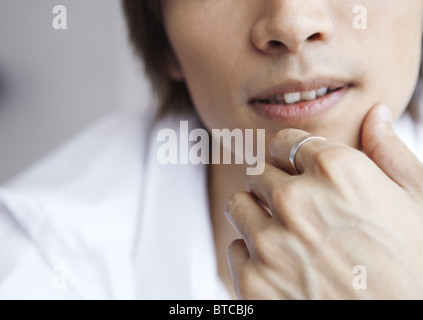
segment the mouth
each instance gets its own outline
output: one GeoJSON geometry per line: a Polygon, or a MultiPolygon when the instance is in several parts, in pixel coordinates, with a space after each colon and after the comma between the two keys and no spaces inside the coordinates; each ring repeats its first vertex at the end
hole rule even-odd
{"type": "Polygon", "coordinates": [[[290,81],[280,86],[269,89],[265,91],[249,101],[249,104],[253,106],[258,112],[274,119],[291,120],[303,120],[318,116],[336,106],[351,86],[352,85],[343,80],[325,79],[316,79],[309,81],[290,81]]]}

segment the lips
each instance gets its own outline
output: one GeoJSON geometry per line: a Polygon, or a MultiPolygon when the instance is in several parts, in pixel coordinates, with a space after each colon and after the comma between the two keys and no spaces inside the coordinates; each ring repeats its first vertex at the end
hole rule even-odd
{"type": "Polygon", "coordinates": [[[342,79],[317,78],[307,81],[288,81],[279,86],[273,87],[262,92],[250,100],[250,103],[260,112],[273,118],[278,118],[292,120],[308,118],[319,114],[328,110],[336,105],[347,91],[350,86],[348,82],[342,79]]]}

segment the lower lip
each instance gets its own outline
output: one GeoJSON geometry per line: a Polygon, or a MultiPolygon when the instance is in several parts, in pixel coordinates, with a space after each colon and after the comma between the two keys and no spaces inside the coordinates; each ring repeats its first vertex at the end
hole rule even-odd
{"type": "Polygon", "coordinates": [[[273,119],[296,121],[305,120],[316,117],[325,113],[336,106],[346,93],[349,88],[348,85],[323,97],[314,100],[306,101],[294,104],[286,105],[269,104],[253,101],[252,104],[258,112],[273,119]]]}

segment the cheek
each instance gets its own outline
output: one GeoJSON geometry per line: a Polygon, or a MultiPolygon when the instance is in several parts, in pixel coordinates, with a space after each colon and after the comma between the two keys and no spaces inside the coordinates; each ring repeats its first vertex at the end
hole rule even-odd
{"type": "Polygon", "coordinates": [[[210,129],[223,127],[230,128],[234,125],[229,120],[234,118],[236,110],[234,101],[232,97],[234,91],[235,84],[232,80],[233,72],[236,68],[237,62],[224,54],[216,51],[208,43],[201,46],[205,51],[195,49],[199,48],[196,44],[192,50],[186,46],[187,54],[180,54],[184,57],[181,63],[184,71],[185,79],[195,109],[205,125],[210,129]],[[193,51],[197,51],[194,57],[190,58],[193,51]]]}
{"type": "Polygon", "coordinates": [[[248,38],[248,27],[242,27],[245,23],[245,17],[242,11],[229,8],[231,1],[218,2],[211,2],[191,1],[180,7],[184,10],[179,19],[177,12],[179,5],[174,5],[167,21],[167,32],[176,56],[180,65],[192,100],[196,110],[206,127],[211,128],[218,128],[222,127],[231,128],[235,126],[230,120],[236,118],[237,106],[237,101],[234,95],[243,68],[242,63],[248,38]]]}
{"type": "Polygon", "coordinates": [[[384,6],[377,6],[371,7],[368,14],[369,24],[369,29],[364,31],[369,35],[363,38],[364,48],[367,52],[367,59],[364,60],[370,71],[368,80],[372,82],[367,84],[378,94],[376,102],[387,103],[393,110],[395,117],[398,117],[406,108],[413,94],[417,81],[421,59],[422,15],[422,2],[413,0],[405,1],[402,6],[395,6],[392,0],[388,0],[384,6]]]}
{"type": "Polygon", "coordinates": [[[419,74],[421,57],[421,44],[418,47],[402,54],[400,59],[406,63],[396,63],[397,68],[394,71],[393,79],[396,79],[386,86],[388,92],[387,93],[388,99],[393,102],[391,103],[395,117],[399,117],[404,111],[412,98],[414,92],[417,84],[419,74]]]}

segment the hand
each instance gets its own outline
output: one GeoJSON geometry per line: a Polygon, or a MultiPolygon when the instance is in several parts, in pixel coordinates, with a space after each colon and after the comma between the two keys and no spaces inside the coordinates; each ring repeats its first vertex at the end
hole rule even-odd
{"type": "Polygon", "coordinates": [[[369,113],[363,124],[362,136],[363,152],[338,143],[313,140],[303,145],[297,153],[296,164],[302,175],[293,175],[289,163],[289,153],[293,143],[309,133],[299,130],[289,129],[279,132],[270,144],[271,152],[275,165],[267,163],[265,172],[260,176],[250,176],[248,182],[250,193],[235,193],[226,203],[225,212],[229,220],[243,239],[233,241],[228,252],[228,261],[237,294],[242,299],[388,299],[423,298],[423,165],[396,136],[388,119],[386,107],[377,106],[369,113]],[[358,289],[353,283],[359,275],[352,272],[357,265],[367,272],[361,277],[358,289]]]}

